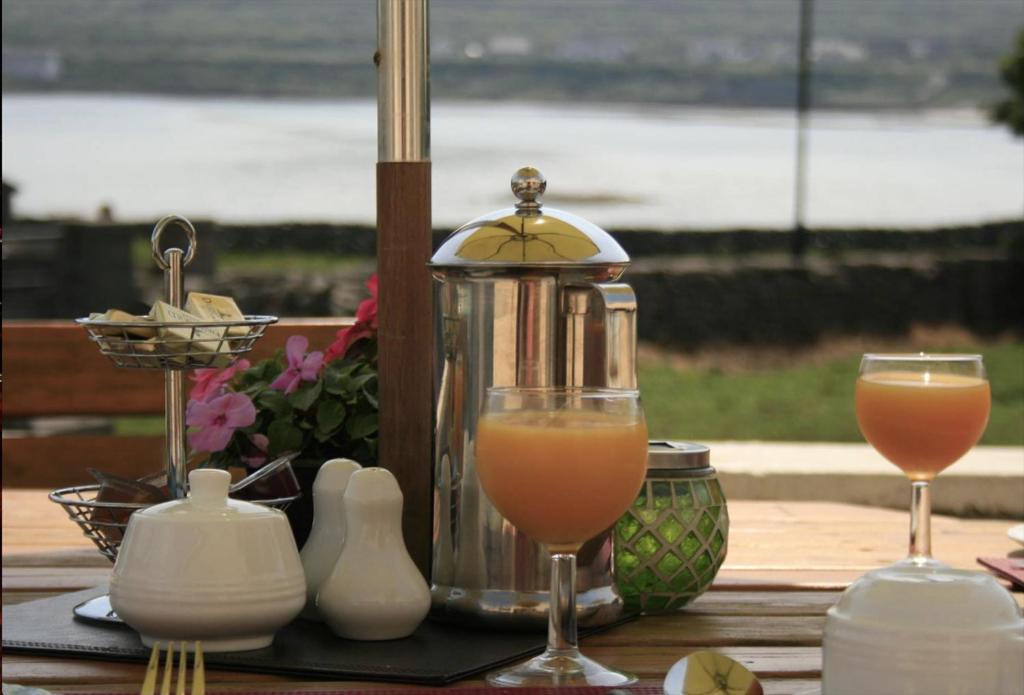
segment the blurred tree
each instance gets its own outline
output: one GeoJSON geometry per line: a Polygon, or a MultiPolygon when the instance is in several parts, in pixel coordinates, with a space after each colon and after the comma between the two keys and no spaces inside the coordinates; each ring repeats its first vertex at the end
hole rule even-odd
{"type": "Polygon", "coordinates": [[[992,117],[994,121],[1006,124],[1017,136],[1024,137],[1024,28],[1018,34],[1014,50],[1001,61],[1000,71],[1001,77],[1011,92],[1009,96],[996,104],[992,111],[992,117]]]}

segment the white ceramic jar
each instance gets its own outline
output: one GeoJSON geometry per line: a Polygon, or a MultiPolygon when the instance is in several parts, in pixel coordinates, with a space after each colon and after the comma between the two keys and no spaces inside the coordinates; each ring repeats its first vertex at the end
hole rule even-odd
{"type": "Polygon", "coordinates": [[[318,590],[334,569],[343,546],[345,535],[344,503],[343,498],[351,475],[362,467],[350,459],[339,458],[325,461],[318,470],[313,487],[313,499],[314,517],[310,534],[300,553],[307,586],[307,602],[301,614],[303,618],[315,621],[321,620],[315,603],[318,590]]]}
{"type": "Polygon", "coordinates": [[[1018,695],[1024,691],[1024,620],[1012,596],[988,574],[948,569],[936,570],[899,566],[868,572],[848,588],[836,605],[829,610],[824,632],[822,695],[860,695],[864,693],[900,693],[906,695],[960,695],[965,693],[993,695],[1018,695]]]}
{"type": "Polygon", "coordinates": [[[344,546],[332,573],[320,588],[317,598],[317,607],[326,624],[339,636],[359,640],[385,640],[409,636],[425,617],[430,607],[430,592],[427,584],[407,552],[401,529],[402,494],[394,476],[384,468],[368,468],[352,473],[344,496],[346,531],[344,546]]]}
{"type": "Polygon", "coordinates": [[[166,640],[202,641],[205,652],[253,650],[271,645],[275,632],[296,617],[305,603],[306,587],[299,555],[284,513],[252,503],[227,498],[230,476],[225,470],[197,469],[189,473],[190,497],[157,505],[132,514],[110,581],[110,603],[118,615],[138,633],[146,646],[166,640]]]}

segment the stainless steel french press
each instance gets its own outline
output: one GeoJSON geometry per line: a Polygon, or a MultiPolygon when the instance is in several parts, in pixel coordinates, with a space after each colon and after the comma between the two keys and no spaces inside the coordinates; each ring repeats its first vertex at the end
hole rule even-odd
{"type": "MultiPolygon", "coordinates": [[[[636,388],[636,300],[631,287],[616,282],[630,262],[628,255],[607,232],[580,217],[541,205],[546,182],[539,170],[526,166],[512,177],[512,191],[518,200],[514,207],[487,214],[458,228],[444,242],[430,261],[437,289],[438,343],[442,350],[437,378],[432,585],[434,617],[467,623],[529,628],[546,626],[550,559],[544,548],[517,530],[490,504],[478,481],[474,459],[476,427],[486,388],[493,386],[592,386],[636,388]]],[[[612,587],[610,531],[583,546],[578,557],[578,609],[581,625],[605,624],[619,617],[623,603],[612,587]]],[[[568,498],[566,504],[586,503],[568,498]]]]}

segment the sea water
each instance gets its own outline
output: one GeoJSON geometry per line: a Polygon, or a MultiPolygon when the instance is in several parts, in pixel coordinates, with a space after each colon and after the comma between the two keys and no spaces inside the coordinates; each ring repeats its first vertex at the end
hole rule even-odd
{"type": "MultiPolygon", "coordinates": [[[[92,94],[3,94],[3,179],[19,188],[13,205],[18,215],[94,217],[101,205],[108,205],[117,219],[150,221],[170,211],[194,217],[230,222],[314,221],[372,223],[375,215],[376,107],[372,100],[305,101],[92,94]]],[[[449,228],[512,202],[507,182],[516,168],[528,164],[541,168],[549,180],[547,204],[569,209],[609,228],[711,229],[741,226],[783,228],[793,224],[794,201],[795,117],[791,111],[632,105],[578,105],[505,102],[434,102],[432,109],[433,212],[435,227],[449,228]]],[[[808,226],[921,226],[969,223],[1024,215],[1024,142],[972,110],[906,113],[813,112],[809,136],[807,220],[808,226]]]]}

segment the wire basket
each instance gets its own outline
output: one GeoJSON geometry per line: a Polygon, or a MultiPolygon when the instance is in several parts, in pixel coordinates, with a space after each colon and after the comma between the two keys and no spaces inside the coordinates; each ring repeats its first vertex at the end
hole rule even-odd
{"type": "Polygon", "coordinates": [[[117,367],[175,370],[226,366],[239,355],[249,352],[265,331],[268,325],[277,321],[277,317],[255,315],[232,321],[178,322],[162,322],[143,320],[131,322],[84,318],[75,319],[77,323],[85,328],[91,340],[97,344],[101,353],[107,356],[117,367]]]}
{"type": "MultiPolygon", "coordinates": [[[[124,317],[123,312],[113,314],[109,312],[75,320],[86,330],[89,338],[118,368],[159,369],[165,373],[165,428],[167,480],[171,499],[185,498],[187,491],[186,401],[183,370],[227,366],[239,356],[250,351],[269,325],[279,320],[275,316],[254,315],[217,320],[158,321],[145,317],[131,317],[127,320],[109,320],[107,316],[124,317]]],[[[164,271],[165,303],[172,309],[180,309],[185,302],[184,269],[195,257],[197,246],[197,233],[189,220],[176,215],[168,215],[157,221],[151,236],[152,259],[164,271]],[[185,233],[188,242],[185,249],[174,247],[163,249],[161,242],[164,231],[175,226],[185,233]]],[[[88,519],[97,518],[102,523],[104,514],[94,510],[88,519]]],[[[79,523],[87,517],[71,515],[79,523]]],[[[103,551],[101,542],[87,530],[103,551]]],[[[100,531],[107,527],[96,525],[100,531]]]]}
{"type": "MultiPolygon", "coordinates": [[[[92,540],[102,554],[112,562],[116,561],[117,554],[132,513],[153,505],[147,504],[97,501],[96,497],[101,487],[100,483],[57,489],[49,494],[49,499],[62,506],[69,516],[81,529],[86,537],[92,540]]],[[[253,501],[263,505],[284,511],[302,495],[253,501]]]]}

